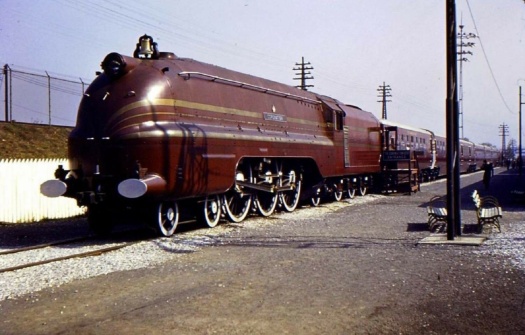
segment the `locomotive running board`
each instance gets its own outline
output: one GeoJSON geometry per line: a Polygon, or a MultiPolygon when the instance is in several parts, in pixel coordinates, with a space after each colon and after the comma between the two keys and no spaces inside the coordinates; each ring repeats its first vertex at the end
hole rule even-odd
{"type": "Polygon", "coordinates": [[[286,186],[282,186],[278,187],[274,185],[253,184],[253,183],[246,182],[240,181],[236,181],[236,185],[240,186],[260,191],[271,193],[279,192],[284,191],[290,191],[295,189],[295,185],[286,186]]]}

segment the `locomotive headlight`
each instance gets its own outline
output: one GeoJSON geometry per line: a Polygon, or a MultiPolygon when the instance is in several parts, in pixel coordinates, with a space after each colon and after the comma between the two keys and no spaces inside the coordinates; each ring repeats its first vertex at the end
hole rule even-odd
{"type": "Polygon", "coordinates": [[[126,63],[124,59],[120,54],[116,53],[111,53],[106,56],[101,64],[102,69],[107,76],[113,79],[118,77],[125,73],[126,63]]]}

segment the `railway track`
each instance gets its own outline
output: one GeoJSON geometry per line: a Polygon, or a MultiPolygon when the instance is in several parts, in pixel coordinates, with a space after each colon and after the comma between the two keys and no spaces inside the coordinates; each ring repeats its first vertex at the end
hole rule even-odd
{"type": "Polygon", "coordinates": [[[22,269],[70,259],[97,256],[121,249],[149,239],[142,238],[133,236],[129,242],[129,233],[133,231],[123,231],[125,232],[115,233],[104,239],[104,244],[112,244],[105,247],[94,247],[101,241],[100,237],[93,235],[83,236],[60,240],[34,245],[7,250],[0,251],[0,273],[9,272],[22,269]]]}
{"type": "MultiPolygon", "coordinates": [[[[132,229],[113,233],[109,237],[101,238],[94,235],[83,236],[60,240],[23,247],[0,251],[0,274],[13,271],[71,259],[98,256],[114,251],[128,247],[138,243],[154,240],[159,237],[145,237],[141,229],[136,230],[132,229]],[[110,246],[94,248],[100,242],[110,246]],[[83,249],[79,252],[75,252],[71,249],[83,249]],[[47,255],[43,256],[44,252],[47,255]]],[[[186,232],[182,232],[178,236],[184,236],[186,232]]],[[[187,223],[192,221],[184,221],[181,223],[187,223]]]]}
{"type": "Polygon", "coordinates": [[[39,249],[54,246],[70,243],[79,242],[92,238],[92,236],[82,236],[84,237],[79,237],[67,239],[56,241],[35,245],[24,247],[1,251],[0,252],[0,256],[4,255],[20,253],[21,252],[39,249]]]}
{"type": "Polygon", "coordinates": [[[86,252],[76,253],[64,256],[51,258],[39,261],[27,263],[19,265],[4,268],[0,269],[0,273],[8,272],[28,268],[35,266],[51,263],[62,261],[69,259],[86,257],[93,256],[99,256],[106,253],[124,248],[139,242],[126,242],[126,243],[119,245],[87,251],[86,252]]]}
{"type": "MultiPolygon", "coordinates": [[[[132,242],[126,242],[121,244],[103,248],[96,249],[78,253],[74,253],[63,256],[55,257],[51,257],[47,259],[24,263],[18,265],[0,268],[0,273],[9,272],[26,268],[42,265],[50,263],[57,262],[70,259],[88,257],[93,256],[97,256],[124,248],[134,244],[139,243],[139,241],[132,242]]],[[[35,250],[42,249],[50,246],[45,246],[38,248],[36,247],[30,248],[30,251],[35,250]]],[[[21,251],[17,250],[16,252],[12,252],[9,254],[14,254],[23,252],[28,250],[21,251]]]]}

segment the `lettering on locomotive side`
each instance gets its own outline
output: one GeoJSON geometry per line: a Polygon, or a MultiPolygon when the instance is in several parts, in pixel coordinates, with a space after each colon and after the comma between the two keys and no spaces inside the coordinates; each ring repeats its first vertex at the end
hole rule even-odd
{"type": "Polygon", "coordinates": [[[287,119],[285,115],[269,113],[263,113],[264,119],[267,121],[286,122],[287,122],[287,119]]]}
{"type": "Polygon", "coordinates": [[[390,151],[384,151],[383,154],[383,161],[388,162],[401,161],[410,160],[410,151],[408,150],[392,150],[390,151]]]}

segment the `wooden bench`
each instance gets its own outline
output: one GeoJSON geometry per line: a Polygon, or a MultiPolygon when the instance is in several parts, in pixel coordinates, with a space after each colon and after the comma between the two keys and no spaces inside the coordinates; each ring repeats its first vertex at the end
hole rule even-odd
{"type": "Polygon", "coordinates": [[[434,229],[439,222],[446,224],[447,220],[447,208],[446,203],[440,196],[434,196],[430,201],[429,207],[427,205],[428,222],[428,226],[430,230],[434,229]]]}
{"type": "Polygon", "coordinates": [[[479,226],[481,231],[484,224],[490,224],[498,228],[499,232],[501,232],[501,226],[498,218],[502,218],[503,212],[501,207],[498,201],[495,197],[491,196],[487,196],[481,197],[476,189],[472,194],[472,198],[476,207],[477,217],[479,226]]]}

